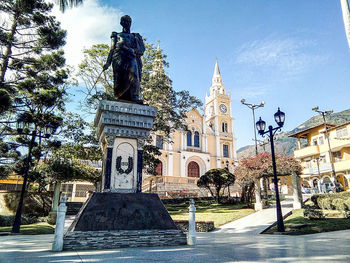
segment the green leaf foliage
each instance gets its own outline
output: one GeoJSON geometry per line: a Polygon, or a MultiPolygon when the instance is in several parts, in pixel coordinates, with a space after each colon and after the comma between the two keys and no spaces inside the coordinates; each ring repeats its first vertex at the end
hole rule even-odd
{"type": "Polygon", "coordinates": [[[201,176],[197,182],[197,186],[203,188],[205,188],[209,190],[212,196],[216,198],[217,202],[220,202],[222,197],[224,193],[224,189],[235,183],[235,175],[229,172],[229,170],[225,168],[224,169],[220,168],[215,168],[217,169],[212,169],[208,171],[203,175],[201,176]]]}

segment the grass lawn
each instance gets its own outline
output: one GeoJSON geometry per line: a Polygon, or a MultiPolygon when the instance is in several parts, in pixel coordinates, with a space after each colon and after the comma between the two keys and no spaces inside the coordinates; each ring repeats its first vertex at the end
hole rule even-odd
{"type": "MultiPolygon", "coordinates": [[[[214,226],[218,227],[227,223],[238,219],[248,215],[254,213],[254,210],[246,208],[244,204],[233,204],[235,205],[227,204],[219,204],[202,201],[195,203],[196,211],[196,221],[214,221],[214,226]]],[[[189,202],[178,204],[166,204],[165,206],[173,219],[174,220],[188,220],[188,210],[189,202]]]]}
{"type": "MultiPolygon", "coordinates": [[[[248,215],[254,213],[253,209],[246,208],[245,204],[219,204],[204,201],[195,203],[196,211],[196,221],[214,221],[214,226],[218,227],[229,222],[233,221],[248,215]]],[[[22,225],[20,232],[25,235],[46,234],[54,234],[54,226],[47,223],[36,223],[34,224],[26,225],[22,225]]],[[[166,204],[165,206],[171,216],[174,220],[188,220],[188,209],[189,203],[185,202],[180,204],[166,204]]],[[[7,227],[0,227],[0,232],[11,232],[12,226],[7,227]]]]}
{"type": "MultiPolygon", "coordinates": [[[[340,230],[350,229],[350,219],[338,218],[315,219],[311,220],[303,217],[303,209],[293,210],[293,214],[288,217],[284,220],[285,230],[291,235],[298,235],[318,233],[325,232],[340,230]],[[306,226],[300,227],[305,224],[306,226]]],[[[278,231],[275,225],[263,234],[271,234],[278,231]]]]}
{"type": "MultiPolygon", "coordinates": [[[[26,235],[46,234],[53,234],[55,227],[47,223],[34,223],[36,224],[22,225],[21,224],[20,233],[26,235]]],[[[11,232],[12,228],[12,226],[7,226],[9,227],[0,227],[0,232],[11,232]]]]}

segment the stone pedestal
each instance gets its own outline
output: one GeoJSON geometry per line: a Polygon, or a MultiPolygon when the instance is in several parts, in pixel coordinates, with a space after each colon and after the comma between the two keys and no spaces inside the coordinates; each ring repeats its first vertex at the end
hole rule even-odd
{"type": "Polygon", "coordinates": [[[102,192],[136,193],[141,191],[142,156],[142,152],[141,148],[143,144],[143,140],[148,137],[153,126],[153,120],[157,113],[157,109],[151,106],[115,101],[101,101],[95,117],[94,123],[97,128],[97,135],[101,144],[104,156],[102,187],[102,192]]]}
{"type": "Polygon", "coordinates": [[[153,120],[157,112],[156,108],[141,104],[111,101],[101,101],[95,119],[95,125],[97,129],[97,135],[101,144],[104,156],[103,164],[102,193],[93,193],[85,203],[65,235],[63,250],[100,249],[123,247],[179,245],[186,244],[186,235],[178,229],[157,195],[141,193],[142,177],[142,151],[143,141],[148,137],[153,126],[153,120]]]}

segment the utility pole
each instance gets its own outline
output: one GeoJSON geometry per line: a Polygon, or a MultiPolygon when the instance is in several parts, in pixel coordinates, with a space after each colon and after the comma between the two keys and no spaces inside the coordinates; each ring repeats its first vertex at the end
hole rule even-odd
{"type": "Polygon", "coordinates": [[[328,150],[331,166],[332,176],[334,180],[334,183],[337,182],[334,165],[333,159],[330,142],[328,130],[326,120],[326,116],[328,116],[332,114],[333,112],[333,110],[321,111],[317,105],[316,107],[312,108],[312,110],[318,113],[322,116],[325,130],[325,134],[328,145],[328,150]]]}

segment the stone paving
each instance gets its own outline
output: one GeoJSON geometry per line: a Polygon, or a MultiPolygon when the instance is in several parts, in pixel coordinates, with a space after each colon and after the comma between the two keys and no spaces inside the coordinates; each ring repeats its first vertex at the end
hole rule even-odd
{"type": "MultiPolygon", "coordinates": [[[[54,235],[45,235],[27,236],[23,235],[11,236],[0,236],[0,263],[15,262],[37,263],[46,262],[171,262],[278,262],[350,262],[350,230],[332,232],[317,234],[298,236],[274,235],[263,235],[259,234],[276,216],[276,209],[267,209],[249,216],[234,223],[230,223],[213,232],[207,233],[197,233],[197,246],[191,246],[125,248],[89,251],[74,251],[54,252],[50,251],[54,235]]],[[[284,214],[291,209],[286,202],[284,204],[284,214]]]]}
{"type": "MultiPolygon", "coordinates": [[[[230,233],[243,233],[249,235],[256,235],[262,232],[272,224],[276,221],[277,216],[276,211],[276,206],[271,206],[270,208],[259,211],[245,217],[229,223],[218,228],[213,232],[230,233]]],[[[286,216],[293,210],[292,203],[292,199],[287,199],[281,202],[282,210],[282,216],[286,216]]]]}
{"type": "Polygon", "coordinates": [[[52,239],[54,235],[21,236],[6,236],[0,237],[0,263],[14,262],[18,263],[67,262],[177,262],[289,262],[350,262],[350,230],[300,236],[268,235],[257,235],[253,237],[252,235],[223,233],[198,233],[198,244],[194,246],[131,248],[91,251],[50,252],[52,239]]]}

